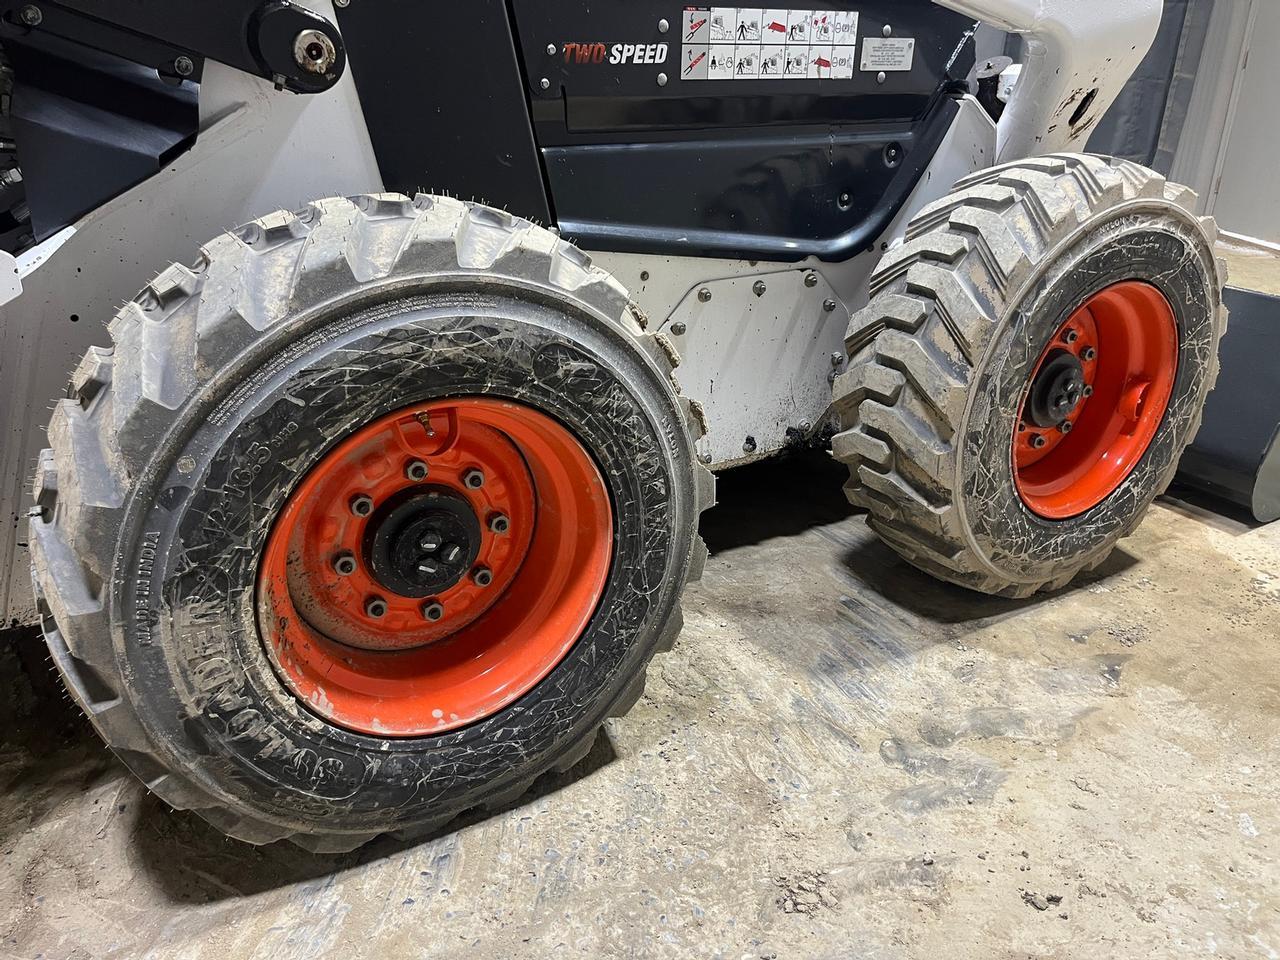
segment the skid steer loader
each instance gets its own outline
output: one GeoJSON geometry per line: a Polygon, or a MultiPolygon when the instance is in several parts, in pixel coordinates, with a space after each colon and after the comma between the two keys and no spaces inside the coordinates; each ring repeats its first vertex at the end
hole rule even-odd
{"type": "Polygon", "coordinates": [[[0,549],[6,616],[40,624],[67,688],[111,748],[161,798],[252,844],[287,838],[316,851],[347,850],[377,835],[423,836],[467,809],[510,802],[540,774],[578,761],[604,719],[625,713],[641,694],[649,661],[680,633],[680,592],[704,565],[697,518],[713,502],[713,471],[826,441],[849,468],[848,495],[883,539],[913,565],[971,589],[1020,597],[1063,585],[1107,556],[1166,484],[1197,426],[1225,321],[1212,222],[1197,217],[1193,194],[1134,164],[1077,152],[1153,40],[1160,0],[807,0],[797,8],[686,6],[667,0],[315,0],[0,0],[3,95],[0,280],[6,512],[30,518],[0,549]],[[1022,35],[1022,62],[1009,68],[974,55],[979,28],[1022,35]]]}

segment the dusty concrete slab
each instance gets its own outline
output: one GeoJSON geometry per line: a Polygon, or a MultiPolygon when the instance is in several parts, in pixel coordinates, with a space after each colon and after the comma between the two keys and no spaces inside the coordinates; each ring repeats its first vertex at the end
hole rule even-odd
{"type": "MultiPolygon", "coordinates": [[[[714,555],[688,606],[688,625],[676,649],[653,668],[648,692],[631,716],[611,723],[583,765],[510,810],[414,847],[382,842],[348,857],[314,857],[287,845],[253,849],[221,838],[195,818],[161,809],[94,740],[69,706],[6,650],[0,817],[0,955],[27,958],[154,957],[749,957],[1276,957],[1280,947],[1280,797],[1280,524],[1256,529],[1166,500],[1106,568],[1073,590],[1027,603],[987,599],[936,584],[899,562],[842,503],[837,468],[817,459],[729,474],[706,532],[714,555]]],[[[28,668],[40,659],[22,644],[28,668]]]]}

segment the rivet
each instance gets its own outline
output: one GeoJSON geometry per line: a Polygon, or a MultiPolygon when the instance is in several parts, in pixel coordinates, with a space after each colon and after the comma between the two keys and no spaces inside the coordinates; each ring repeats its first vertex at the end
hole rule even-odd
{"type": "Polygon", "coordinates": [[[656,76],[656,81],[658,86],[665,86],[668,81],[668,77],[665,72],[661,72],[656,76]]]}
{"type": "Polygon", "coordinates": [[[546,53],[549,55],[555,55],[557,51],[557,46],[553,43],[549,43],[546,48],[546,53]]]}
{"type": "Polygon", "coordinates": [[[882,34],[885,38],[892,36],[893,31],[891,25],[886,23],[882,29],[882,34]]]}
{"type": "Polygon", "coordinates": [[[877,83],[882,84],[886,81],[886,73],[882,71],[877,74],[877,83]]]}
{"type": "Polygon", "coordinates": [[[541,89],[545,90],[549,89],[551,84],[549,79],[544,77],[539,81],[539,85],[541,89]]]}
{"type": "Polygon", "coordinates": [[[657,26],[658,31],[665,34],[669,31],[670,25],[667,19],[663,18],[658,21],[657,26]]]}

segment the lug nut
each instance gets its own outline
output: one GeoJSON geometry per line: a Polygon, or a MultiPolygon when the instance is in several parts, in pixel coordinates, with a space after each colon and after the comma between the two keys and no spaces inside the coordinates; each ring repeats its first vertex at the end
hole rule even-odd
{"type": "Polygon", "coordinates": [[[491,571],[486,567],[481,566],[473,569],[471,575],[474,582],[481,587],[486,587],[492,582],[493,576],[491,571]]]}
{"type": "Polygon", "coordinates": [[[1096,350],[1092,347],[1087,347],[1082,352],[1081,357],[1085,362],[1092,361],[1096,356],[1096,350]]]}
{"type": "Polygon", "coordinates": [[[1025,422],[1019,422],[1017,429],[1020,433],[1025,431],[1027,428],[1025,422]]]}
{"type": "Polygon", "coordinates": [[[496,514],[489,518],[488,525],[489,530],[496,534],[503,534],[507,533],[510,527],[510,521],[504,514],[496,514]]]}
{"type": "Polygon", "coordinates": [[[333,562],[333,567],[336,573],[342,576],[348,576],[354,573],[357,565],[354,555],[349,552],[342,552],[335,556],[333,562]]]}
{"type": "Polygon", "coordinates": [[[1077,331],[1073,328],[1068,328],[1063,334],[1063,339],[1066,343],[1071,344],[1077,340],[1079,335],[1077,331]]]}
{"type": "Polygon", "coordinates": [[[374,596],[367,599],[364,607],[366,615],[372,618],[380,618],[387,613],[387,604],[382,598],[374,596]]]}
{"type": "Polygon", "coordinates": [[[444,607],[439,601],[427,601],[421,607],[421,614],[426,620],[434,622],[440,620],[444,614],[444,607]]]}
{"type": "Polygon", "coordinates": [[[1089,397],[1093,395],[1094,389],[1091,385],[1086,385],[1082,388],[1082,393],[1083,397],[1089,397]]]}
{"type": "Polygon", "coordinates": [[[428,465],[424,462],[420,460],[412,460],[407,463],[405,467],[405,475],[409,480],[417,482],[426,478],[429,472],[428,465]]]}
{"type": "Polygon", "coordinates": [[[1070,433],[1073,428],[1073,425],[1071,421],[1064,421],[1059,425],[1058,429],[1064,434],[1070,433]]]}
{"type": "Polygon", "coordinates": [[[1031,440],[1032,447],[1038,449],[1042,448],[1047,444],[1047,440],[1042,434],[1036,434],[1031,440]]]}
{"type": "Polygon", "coordinates": [[[353,514],[360,517],[368,516],[372,512],[374,504],[372,499],[369,496],[361,494],[354,497],[350,500],[350,509],[353,514]]]}
{"type": "Polygon", "coordinates": [[[462,481],[465,486],[471,489],[478,489],[483,486],[485,479],[483,472],[475,467],[466,471],[462,477],[462,481]]]}

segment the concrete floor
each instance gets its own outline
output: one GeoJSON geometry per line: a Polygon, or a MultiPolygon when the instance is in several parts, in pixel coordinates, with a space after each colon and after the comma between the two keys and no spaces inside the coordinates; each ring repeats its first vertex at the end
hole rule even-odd
{"type": "MultiPolygon", "coordinates": [[[[1140,957],[1205,955],[1276,958],[1280,949],[1280,795],[1280,524],[1255,528],[1167,499],[1102,571],[1065,593],[1024,603],[988,599],[936,584],[898,561],[842,502],[839,467],[813,458],[746,469],[721,478],[721,503],[704,525],[713,558],[687,605],[687,627],[675,651],[654,665],[647,694],[629,717],[611,722],[582,767],[547,783],[518,807],[414,847],[381,841],[351,856],[315,857],[286,844],[254,849],[222,838],[196,818],[163,810],[99,745],[68,705],[6,648],[0,816],[0,956],[29,958],[602,957],[1140,957]]],[[[40,658],[26,642],[17,646],[28,668],[40,658]]]]}

